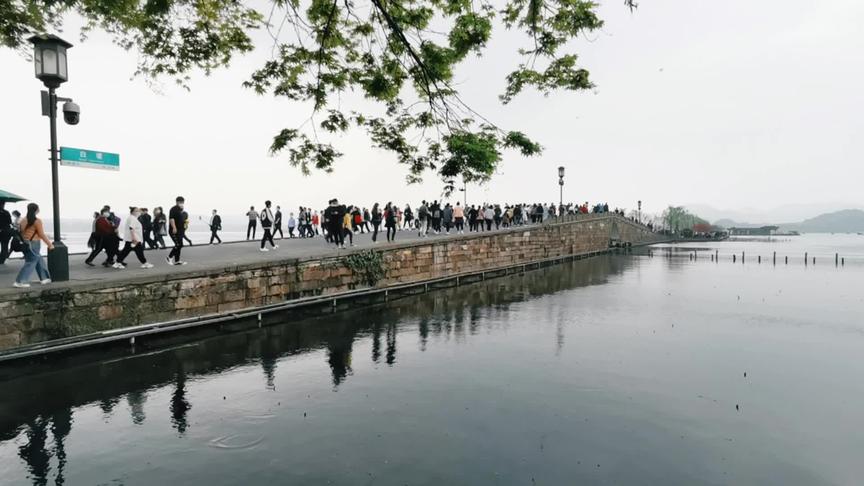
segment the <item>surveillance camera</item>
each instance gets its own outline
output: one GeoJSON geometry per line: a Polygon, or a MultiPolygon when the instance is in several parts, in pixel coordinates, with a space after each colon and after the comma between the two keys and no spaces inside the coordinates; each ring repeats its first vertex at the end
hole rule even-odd
{"type": "Polygon", "coordinates": [[[67,124],[72,125],[76,125],[79,123],[80,115],[80,107],[75,103],[71,101],[64,102],[63,109],[64,119],[67,124]]]}

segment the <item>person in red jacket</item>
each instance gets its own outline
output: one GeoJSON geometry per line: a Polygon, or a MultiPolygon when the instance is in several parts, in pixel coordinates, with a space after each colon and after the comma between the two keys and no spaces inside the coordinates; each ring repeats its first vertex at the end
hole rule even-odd
{"type": "Polygon", "coordinates": [[[94,225],[95,241],[93,249],[85,261],[88,266],[94,266],[93,261],[103,250],[106,252],[107,258],[103,265],[108,268],[113,262],[115,257],[116,249],[115,245],[113,244],[116,230],[114,226],[109,219],[110,217],[110,211],[104,210],[96,220],[94,225]]]}

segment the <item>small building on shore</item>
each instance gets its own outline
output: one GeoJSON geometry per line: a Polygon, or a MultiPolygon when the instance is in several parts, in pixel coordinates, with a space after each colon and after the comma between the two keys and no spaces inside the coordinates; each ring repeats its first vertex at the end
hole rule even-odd
{"type": "Polygon", "coordinates": [[[736,227],[728,228],[729,236],[774,236],[779,228],[778,226],[762,226],[760,227],[748,227],[742,228],[736,227]]]}

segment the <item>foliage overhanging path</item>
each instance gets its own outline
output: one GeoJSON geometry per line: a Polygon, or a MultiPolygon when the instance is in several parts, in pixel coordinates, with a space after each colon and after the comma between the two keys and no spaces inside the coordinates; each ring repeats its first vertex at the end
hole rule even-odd
{"type": "MultiPolygon", "coordinates": [[[[547,95],[556,90],[585,90],[593,87],[587,70],[577,67],[577,57],[567,42],[602,28],[603,21],[595,14],[599,4],[588,0],[508,0],[498,7],[484,0],[371,0],[361,3],[349,0],[271,0],[269,16],[235,0],[0,0],[0,43],[9,48],[23,49],[30,34],[60,29],[64,15],[75,11],[87,21],[84,34],[96,28],[110,33],[121,47],[141,54],[137,74],[151,78],[170,77],[185,85],[194,70],[208,72],[228,65],[234,56],[254,50],[251,31],[264,27],[273,39],[273,56],[243,84],[257,92],[313,104],[313,114],[303,126],[285,128],[275,136],[269,151],[274,154],[286,152],[290,163],[307,175],[313,168],[330,172],[341,154],[330,141],[320,140],[318,128],[329,134],[346,131],[353,126],[364,129],[375,146],[393,153],[407,168],[409,182],[419,182],[426,173],[434,173],[444,181],[446,191],[452,191],[457,177],[466,182],[485,182],[494,174],[504,149],[516,150],[524,156],[538,155],[543,148],[523,132],[501,129],[468,106],[451,83],[455,67],[472,54],[482,55],[495,28],[517,29],[527,35],[527,47],[517,50],[518,66],[508,75],[500,101],[506,105],[529,86],[547,95]],[[381,113],[345,111],[330,101],[345,91],[358,91],[381,107],[381,113]],[[284,31],[294,33],[283,40],[284,31]]],[[[636,9],[636,0],[624,0],[625,7],[636,9]]]]}

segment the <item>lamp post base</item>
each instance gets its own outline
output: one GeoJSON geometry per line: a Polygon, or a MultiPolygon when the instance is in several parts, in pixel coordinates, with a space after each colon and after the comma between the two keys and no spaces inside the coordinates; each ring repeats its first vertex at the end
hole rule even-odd
{"type": "Polygon", "coordinates": [[[68,248],[61,242],[56,242],[53,249],[48,251],[48,268],[52,281],[59,282],[69,281],[69,269],[68,248]]]}

